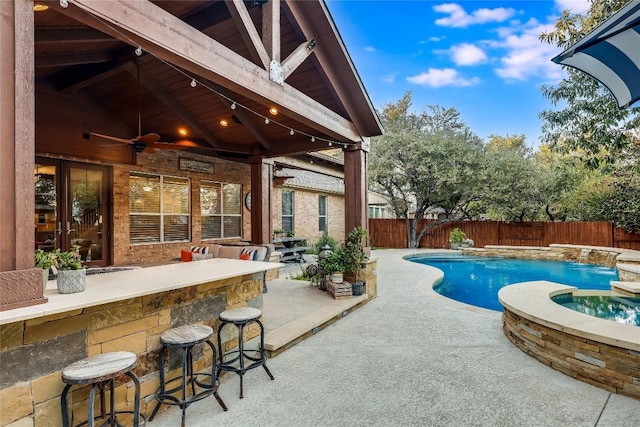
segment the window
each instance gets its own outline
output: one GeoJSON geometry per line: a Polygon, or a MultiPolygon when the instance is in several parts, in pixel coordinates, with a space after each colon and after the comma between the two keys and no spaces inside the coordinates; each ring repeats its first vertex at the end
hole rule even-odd
{"type": "Polygon", "coordinates": [[[200,201],[202,221],[202,239],[230,238],[242,236],[242,188],[240,184],[209,182],[203,181],[201,184],[200,197],[200,201]]]}
{"type": "Polygon", "coordinates": [[[327,230],[327,196],[323,195],[320,195],[318,201],[318,214],[319,228],[318,230],[323,232],[327,230]]]}
{"type": "Polygon", "coordinates": [[[289,190],[282,190],[282,230],[294,232],[294,192],[289,190]]]}
{"type": "Polygon", "coordinates": [[[158,243],[190,240],[190,180],[186,178],[131,173],[130,178],[129,198],[130,202],[130,244],[151,243],[158,243]]]}

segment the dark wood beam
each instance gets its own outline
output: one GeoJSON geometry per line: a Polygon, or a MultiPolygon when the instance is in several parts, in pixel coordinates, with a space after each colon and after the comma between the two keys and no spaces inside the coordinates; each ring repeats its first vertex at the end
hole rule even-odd
{"type": "Polygon", "coordinates": [[[316,43],[315,39],[311,39],[300,44],[282,63],[283,76],[285,80],[297,69],[312,52],[316,48],[316,43]]]}
{"type": "Polygon", "coordinates": [[[72,53],[62,54],[40,55],[36,56],[35,63],[36,68],[54,67],[63,66],[70,66],[101,63],[109,62],[111,58],[108,54],[99,52],[93,53],[85,52],[87,53],[72,53]]]}
{"type": "Polygon", "coordinates": [[[64,14],[132,44],[139,45],[155,56],[182,68],[187,72],[206,78],[263,105],[277,105],[282,113],[327,135],[331,138],[345,139],[355,142],[361,141],[361,137],[353,123],[286,83],[281,86],[270,81],[268,73],[240,55],[197,30],[184,24],[181,20],[148,1],[139,0],[135,1],[115,0],[107,2],[96,0],[75,0],[66,8],[61,8],[52,2],[51,7],[64,14]],[[167,30],[180,28],[179,32],[167,30]],[[94,15],[100,18],[95,20],[94,15]]]}
{"type": "Polygon", "coordinates": [[[82,27],[36,27],[34,37],[35,43],[40,45],[47,44],[55,44],[57,45],[69,43],[89,43],[112,42],[116,41],[113,37],[92,28],[82,27]]]}

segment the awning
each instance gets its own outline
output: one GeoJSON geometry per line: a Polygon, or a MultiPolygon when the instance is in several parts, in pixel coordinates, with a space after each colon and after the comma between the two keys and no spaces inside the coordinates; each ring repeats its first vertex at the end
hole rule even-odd
{"type": "Polygon", "coordinates": [[[606,86],[612,93],[620,108],[627,108],[640,99],[640,1],[633,0],[614,14],[575,44],[551,60],[556,63],[573,67],[590,75],[606,86]]]}

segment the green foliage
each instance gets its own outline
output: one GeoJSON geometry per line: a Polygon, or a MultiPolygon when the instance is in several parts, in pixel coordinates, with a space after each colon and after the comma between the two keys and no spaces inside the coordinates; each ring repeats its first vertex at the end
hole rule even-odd
{"type": "Polygon", "coordinates": [[[323,259],[319,261],[319,263],[323,270],[328,273],[337,272],[343,272],[348,271],[349,263],[345,249],[338,247],[330,253],[323,259]]]}
{"type": "MultiPolygon", "coordinates": [[[[631,156],[638,159],[640,155],[638,140],[640,125],[640,107],[620,110],[611,93],[595,79],[580,71],[569,67],[563,67],[568,75],[556,86],[543,86],[543,94],[555,105],[563,105],[561,109],[544,111],[538,115],[543,120],[542,133],[542,142],[563,153],[578,152],[583,160],[591,167],[610,166],[618,160],[631,156]]],[[[553,30],[540,36],[541,40],[565,48],[576,42],[617,10],[626,4],[629,0],[593,0],[587,15],[572,15],[565,11],[553,30]]]]}
{"type": "Polygon", "coordinates": [[[338,242],[333,238],[329,235],[327,231],[324,231],[322,235],[314,245],[312,250],[314,254],[319,254],[322,249],[325,245],[329,245],[333,252],[338,246],[338,242]]]}
{"type": "Polygon", "coordinates": [[[53,266],[59,270],[79,270],[85,268],[81,261],[81,257],[79,252],[80,246],[74,245],[71,251],[65,252],[60,251],[60,249],[57,249],[51,252],[54,261],[53,266]]]}
{"type": "Polygon", "coordinates": [[[450,231],[449,240],[450,243],[461,243],[466,239],[466,235],[463,231],[458,228],[455,228],[450,231]]]}
{"type": "Polygon", "coordinates": [[[40,268],[47,269],[47,270],[53,266],[55,262],[55,254],[51,252],[46,252],[41,249],[36,249],[35,254],[35,267],[40,268]]]}
{"type": "Polygon", "coordinates": [[[481,197],[488,185],[485,163],[484,148],[481,140],[473,134],[461,119],[458,111],[431,105],[426,112],[414,113],[409,111],[411,104],[411,93],[407,92],[396,104],[386,104],[379,114],[385,130],[385,135],[373,138],[369,166],[370,187],[387,197],[396,217],[407,219],[407,229],[410,247],[416,247],[425,232],[438,224],[430,223],[418,230],[418,223],[431,209],[443,208],[445,218],[442,222],[473,216],[474,205],[481,197]]]}
{"type": "Polygon", "coordinates": [[[619,169],[614,175],[614,180],[610,187],[609,196],[603,201],[604,211],[608,216],[608,219],[612,221],[619,227],[629,232],[636,233],[640,233],[640,211],[638,208],[640,205],[640,176],[632,171],[625,169],[619,169]]]}
{"type": "Polygon", "coordinates": [[[347,265],[345,271],[354,273],[356,281],[359,281],[359,277],[361,265],[369,259],[365,252],[365,247],[368,246],[369,238],[367,230],[357,226],[348,235],[345,240],[344,249],[346,256],[347,265]]]}

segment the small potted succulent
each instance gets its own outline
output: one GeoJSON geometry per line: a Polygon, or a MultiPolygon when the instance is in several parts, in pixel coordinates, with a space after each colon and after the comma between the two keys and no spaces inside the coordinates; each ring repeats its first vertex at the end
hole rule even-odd
{"type": "Polygon", "coordinates": [[[49,279],[51,269],[55,263],[55,255],[53,252],[45,251],[41,249],[37,249],[35,252],[35,267],[43,269],[43,291],[46,290],[47,283],[49,279]]]}
{"type": "Polygon", "coordinates": [[[326,257],[319,261],[320,266],[324,272],[331,274],[331,280],[335,283],[343,283],[343,274],[348,268],[348,262],[346,253],[343,248],[338,247],[335,251],[329,252],[326,257]]]}
{"type": "Polygon", "coordinates": [[[458,249],[462,244],[466,238],[466,236],[464,232],[458,228],[457,227],[453,229],[452,229],[449,236],[449,240],[451,248],[452,249],[458,249]]]}
{"type": "Polygon", "coordinates": [[[57,279],[57,285],[59,293],[66,294],[80,292],[84,291],[86,286],[86,269],[81,260],[81,256],[79,251],[80,247],[76,244],[71,251],[66,252],[62,252],[58,249],[52,252],[54,260],[53,267],[58,270],[57,279]]]}

